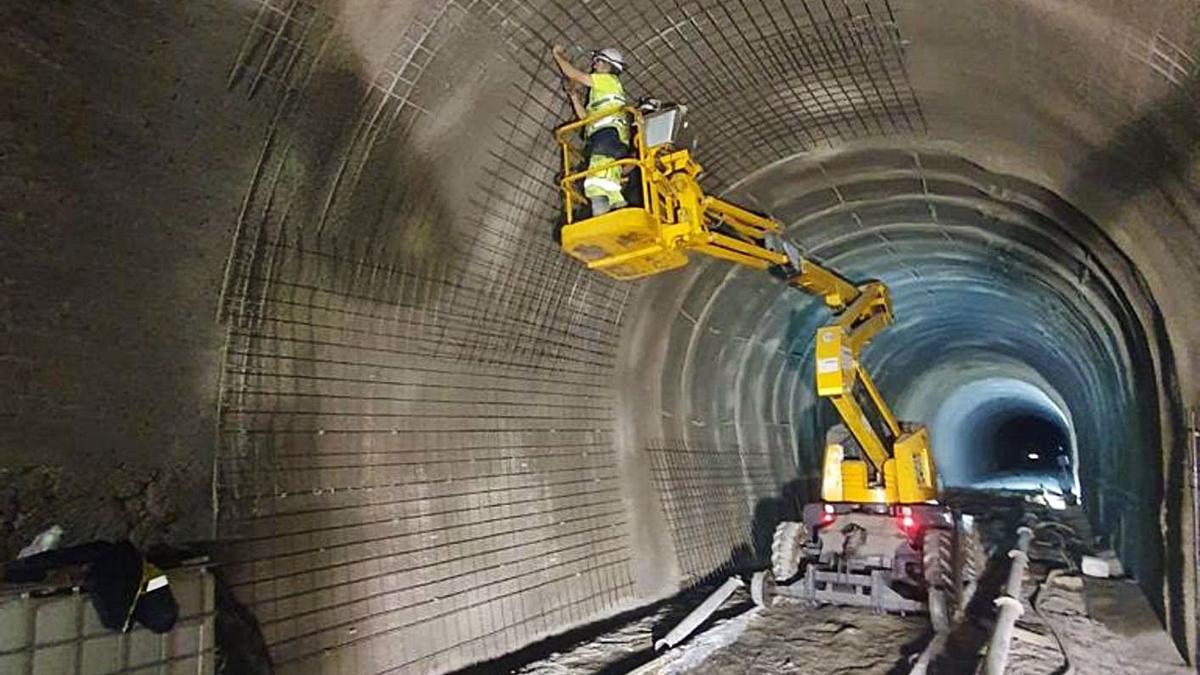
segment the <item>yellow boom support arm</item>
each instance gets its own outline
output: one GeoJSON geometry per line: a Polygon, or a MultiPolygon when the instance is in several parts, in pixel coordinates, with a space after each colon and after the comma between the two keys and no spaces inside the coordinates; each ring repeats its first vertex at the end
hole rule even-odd
{"type": "Polygon", "coordinates": [[[860,448],[864,459],[847,458],[841,445],[827,447],[822,496],[827,500],[892,504],[930,501],[937,497],[936,476],[926,429],[899,423],[859,360],[865,345],[894,319],[887,287],[877,280],[855,285],[833,271],[803,257],[795,246],[782,237],[782,227],[775,221],[703,192],[697,179],[702,169],[686,149],[675,149],[670,141],[647,140],[646,121],[636,109],[627,109],[636,130],[633,157],[577,172],[582,155],[575,139],[591,118],[561,126],[555,134],[562,150],[563,174],[560,184],[566,210],[566,222],[561,233],[562,249],[591,268],[619,280],[638,279],[687,265],[690,250],[771,273],[804,292],[821,297],[834,314],[834,321],[818,330],[815,348],[817,394],[830,400],[860,448]],[[604,171],[616,163],[626,173],[639,168],[642,205],[578,220],[575,208],[586,203],[579,188],[589,174],[604,171]],[[867,462],[875,473],[872,481],[867,462]]]}

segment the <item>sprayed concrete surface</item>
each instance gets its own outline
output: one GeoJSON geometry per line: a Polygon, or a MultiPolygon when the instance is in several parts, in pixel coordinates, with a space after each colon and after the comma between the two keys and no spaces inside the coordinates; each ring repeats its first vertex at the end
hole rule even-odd
{"type": "MultiPolygon", "coordinates": [[[[1107,532],[1185,652],[1194,648],[1194,563],[1184,410],[1197,404],[1200,214],[1196,158],[1197,6],[1177,0],[1059,3],[932,0],[618,2],[547,0],[224,0],[61,3],[15,0],[0,10],[0,218],[0,372],[13,386],[0,404],[0,536],[7,554],[56,521],[72,541],[103,536],[172,543],[215,536],[233,596],[255,617],[279,672],[440,672],[491,659],[568,629],[644,605],[761,558],[775,523],[811,494],[828,413],[811,392],[809,340],[824,310],[764,278],[710,263],[635,285],[609,282],[563,256],[550,237],[559,214],[552,129],[570,114],[548,48],[558,40],[582,51],[611,43],[627,52],[629,92],[687,103],[708,187],[778,217],[806,250],[856,278],[881,277],[891,285],[899,323],[873,346],[867,364],[904,414],[927,418],[985,371],[1040,391],[980,410],[994,420],[1034,400],[1054,403],[1077,443],[1077,471],[1089,516],[1107,532]]],[[[987,466],[965,448],[940,446],[938,459],[968,475],[987,466]]]]}
{"type": "Polygon", "coordinates": [[[253,167],[252,144],[262,135],[262,118],[242,99],[226,96],[222,75],[211,65],[237,49],[237,36],[219,2],[137,4],[7,2],[0,10],[0,88],[4,91],[0,122],[0,371],[8,387],[0,406],[0,557],[12,556],[38,532],[56,523],[64,527],[66,543],[127,536],[144,545],[212,539],[211,484],[222,339],[214,317],[243,175],[253,167]]]}

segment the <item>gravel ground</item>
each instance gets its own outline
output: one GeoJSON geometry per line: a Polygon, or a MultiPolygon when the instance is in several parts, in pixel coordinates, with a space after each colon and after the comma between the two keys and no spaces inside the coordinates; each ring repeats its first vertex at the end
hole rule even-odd
{"type": "MultiPolygon", "coordinates": [[[[812,609],[797,605],[785,605],[763,612],[758,609],[715,627],[675,652],[641,669],[642,674],[708,673],[723,675],[790,673],[819,675],[849,673],[874,674],[905,673],[930,636],[926,618],[879,615],[866,611],[828,606],[812,609]]],[[[1034,597],[1040,580],[1031,578],[1025,586],[1026,613],[1018,623],[1007,672],[1013,675],[1048,675],[1065,672],[1066,661],[1055,637],[1056,632],[1076,674],[1102,673],[1120,675],[1161,675],[1190,673],[1135,583],[1127,580],[1103,580],[1068,576],[1053,579],[1034,597]],[[1036,599],[1036,611],[1028,600],[1036,599]]],[[[966,629],[973,634],[955,643],[957,650],[936,661],[931,673],[973,673],[979,649],[990,634],[980,619],[966,629]]]]}
{"type": "MultiPolygon", "coordinates": [[[[927,636],[927,620],[922,616],[902,617],[876,614],[869,611],[831,606],[810,608],[799,605],[781,605],[766,611],[757,610],[730,645],[713,651],[708,657],[698,662],[681,656],[683,668],[668,662],[648,668],[646,673],[711,673],[723,675],[771,674],[775,673],[884,675],[895,672],[907,672],[910,655],[920,651],[927,636]]],[[[734,630],[738,628],[732,621],[709,633],[734,630]]]]}
{"type": "Polygon", "coordinates": [[[908,655],[921,650],[926,637],[927,620],[923,617],[899,617],[840,607],[805,608],[799,605],[781,605],[766,611],[752,607],[744,590],[737,591],[703,629],[678,648],[656,656],[652,650],[653,641],[672,628],[682,616],[705,597],[694,593],[645,617],[512,671],[525,675],[581,675],[587,673],[630,673],[665,675],[694,672],[727,674],[758,673],[889,673],[909,663],[908,655]]]}
{"type": "Polygon", "coordinates": [[[1018,631],[1010,657],[1010,672],[1025,675],[1046,675],[1063,672],[1067,657],[1077,673],[1105,673],[1120,675],[1191,673],[1155,617],[1140,590],[1132,581],[1095,579],[1076,577],[1058,577],[1045,584],[1035,597],[1038,582],[1030,580],[1025,585],[1026,613],[1018,623],[1018,631]],[[1065,655],[1054,638],[1055,634],[1061,639],[1065,655]],[[1036,600],[1037,612],[1028,600],[1032,597],[1036,600]]]}

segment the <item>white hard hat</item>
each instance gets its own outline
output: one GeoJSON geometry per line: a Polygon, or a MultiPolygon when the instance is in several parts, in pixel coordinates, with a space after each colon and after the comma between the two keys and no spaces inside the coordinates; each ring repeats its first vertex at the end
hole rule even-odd
{"type": "Polygon", "coordinates": [[[606,48],[593,52],[593,59],[599,59],[611,64],[619,73],[625,69],[625,62],[623,56],[620,51],[614,48],[606,48]]]}

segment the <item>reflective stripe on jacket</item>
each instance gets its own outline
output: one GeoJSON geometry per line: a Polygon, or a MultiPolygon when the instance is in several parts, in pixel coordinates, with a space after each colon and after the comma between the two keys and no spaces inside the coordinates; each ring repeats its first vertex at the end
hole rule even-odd
{"type": "Polygon", "coordinates": [[[586,132],[588,136],[603,128],[612,127],[616,129],[623,142],[628,143],[629,121],[626,115],[618,111],[629,104],[622,85],[617,75],[606,73],[591,73],[591,83],[586,110],[588,116],[612,110],[617,114],[605,116],[594,121],[587,126],[586,132]]]}

